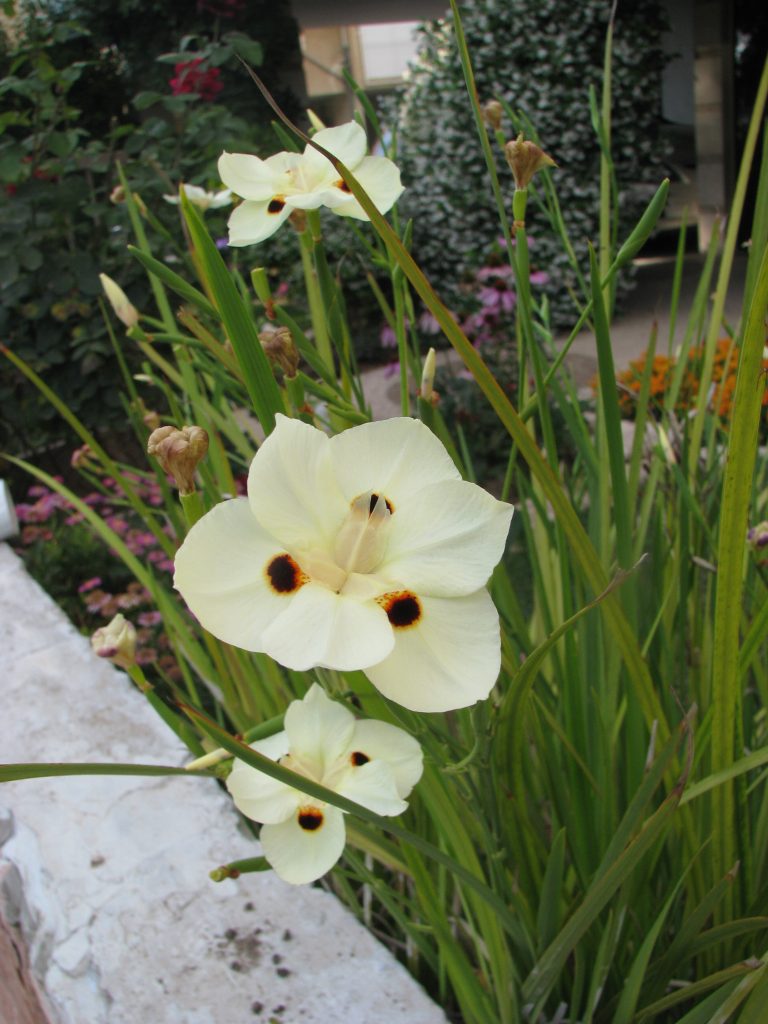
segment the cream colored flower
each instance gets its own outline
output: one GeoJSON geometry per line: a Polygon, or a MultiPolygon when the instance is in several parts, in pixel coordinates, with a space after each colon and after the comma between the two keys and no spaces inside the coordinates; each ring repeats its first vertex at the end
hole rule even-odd
{"type": "Polygon", "coordinates": [[[246,649],[266,653],[285,666],[300,671],[323,666],[343,671],[362,669],[384,695],[412,710],[437,712],[467,706],[489,695],[500,669],[500,618],[484,585],[503,552],[513,508],[462,479],[441,442],[418,419],[398,418],[357,426],[331,438],[304,422],[277,416],[277,426],[258,451],[249,471],[248,496],[219,503],[195,524],[177,553],[175,584],[202,625],[220,639],[246,649]]]}
{"type": "MultiPolygon", "coordinates": [[[[253,744],[252,748],[309,779],[384,816],[399,815],[407,809],[406,798],[422,774],[422,754],[418,742],[398,727],[374,720],[356,720],[348,710],[328,698],[318,685],[314,683],[303,700],[291,702],[285,716],[285,731],[253,744]]],[[[346,840],[343,812],[236,760],[226,784],[238,809],[250,819],[263,823],[260,838],[264,855],[277,874],[290,883],[299,884],[314,881],[332,868],[342,854],[346,840]]]]}
{"type": "MultiPolygon", "coordinates": [[[[198,186],[184,183],[181,187],[189,202],[203,211],[210,209],[217,209],[232,204],[232,193],[230,189],[213,192],[208,191],[198,186]]],[[[163,194],[163,198],[166,202],[176,205],[180,204],[180,195],[163,194]]]]}
{"type": "MultiPolygon", "coordinates": [[[[293,211],[328,207],[336,214],[363,220],[369,219],[330,161],[308,144],[303,153],[282,152],[263,160],[252,155],[223,153],[218,164],[220,179],[235,193],[245,200],[233,211],[229,221],[229,245],[236,246],[254,244],[271,236],[293,211]]],[[[355,121],[344,125],[320,130],[313,140],[342,161],[365,190],[380,212],[386,213],[403,192],[398,167],[387,158],[366,155],[367,143],[365,132],[355,121]]]]}

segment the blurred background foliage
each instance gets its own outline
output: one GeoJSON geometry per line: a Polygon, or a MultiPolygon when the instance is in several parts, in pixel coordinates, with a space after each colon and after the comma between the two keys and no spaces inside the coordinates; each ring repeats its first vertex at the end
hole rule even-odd
{"type": "MultiPolygon", "coordinates": [[[[100,271],[119,281],[139,307],[148,296],[145,275],[125,251],[130,235],[127,211],[115,198],[119,164],[158,222],[146,228],[157,234],[178,220],[178,208],[162,202],[162,194],[175,193],[181,181],[217,187],[216,161],[223,148],[257,152],[273,141],[261,102],[236,57],[255,65],[292,115],[300,102],[289,86],[292,70],[300,69],[297,30],[286,3],[242,3],[230,0],[192,5],[66,0],[29,7],[17,17],[13,39],[0,33],[0,217],[0,337],[55,385],[65,402],[95,429],[115,430],[123,419],[118,372],[100,305],[100,271]]],[[[0,447],[16,452],[50,450],[60,426],[56,415],[7,364],[0,368],[0,447]]],[[[227,210],[210,215],[224,235],[227,210]]]]}

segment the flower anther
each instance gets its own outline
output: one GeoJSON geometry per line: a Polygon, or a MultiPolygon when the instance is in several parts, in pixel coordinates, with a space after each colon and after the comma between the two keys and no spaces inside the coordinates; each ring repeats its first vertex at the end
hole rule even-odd
{"type": "Polygon", "coordinates": [[[263,652],[297,672],[321,666],[343,671],[362,669],[383,695],[412,710],[439,712],[470,705],[488,696],[500,668],[499,616],[484,585],[504,550],[513,508],[462,479],[441,442],[419,420],[396,418],[351,428],[332,438],[306,423],[277,416],[277,426],[258,451],[249,471],[248,497],[221,502],[196,523],[177,553],[175,584],[201,624],[220,639],[251,651],[263,652]]]}
{"type": "MultiPolygon", "coordinates": [[[[320,686],[313,684],[304,699],[291,702],[285,716],[285,731],[253,744],[253,749],[305,777],[384,816],[398,815],[407,809],[406,798],[419,779],[423,769],[421,748],[416,740],[397,727],[375,720],[357,720],[345,707],[329,699],[320,686]]],[[[236,760],[226,783],[237,808],[250,819],[263,823],[260,836],[264,855],[279,876],[295,885],[314,881],[332,868],[342,854],[345,842],[344,813],[236,760]]]]}

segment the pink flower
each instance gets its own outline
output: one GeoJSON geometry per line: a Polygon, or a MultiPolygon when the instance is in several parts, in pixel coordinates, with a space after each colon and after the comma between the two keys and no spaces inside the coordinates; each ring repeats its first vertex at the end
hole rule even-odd
{"type": "Polygon", "coordinates": [[[145,627],[149,627],[159,625],[162,621],[162,614],[158,611],[149,611],[140,613],[137,620],[140,626],[145,627]]]}
{"type": "Polygon", "coordinates": [[[389,324],[385,324],[380,331],[380,343],[384,348],[396,347],[397,341],[395,330],[389,324]]]}
{"type": "Polygon", "coordinates": [[[418,318],[418,325],[419,329],[423,334],[432,335],[439,333],[441,329],[437,320],[429,310],[425,310],[418,318]]]}
{"type": "Polygon", "coordinates": [[[102,579],[99,577],[93,577],[84,581],[78,588],[78,593],[86,593],[102,585],[102,579]]]}

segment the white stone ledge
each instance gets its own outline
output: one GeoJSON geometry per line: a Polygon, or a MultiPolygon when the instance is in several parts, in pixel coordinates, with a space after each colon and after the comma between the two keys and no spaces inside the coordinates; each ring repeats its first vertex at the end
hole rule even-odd
{"type": "MultiPolygon", "coordinates": [[[[198,778],[122,778],[94,776],[26,781],[0,785],[0,894],[8,920],[20,923],[29,947],[33,971],[49,1001],[53,1024],[219,1024],[223,1021],[296,1024],[324,1024],[335,1019],[357,1024],[445,1024],[445,1017],[406,972],[331,894],[316,888],[295,888],[266,872],[214,885],[206,874],[219,863],[254,855],[258,849],[242,830],[228,800],[214,782],[198,778]]],[[[0,678],[1,682],[0,761],[115,761],[180,764],[187,753],[122,674],[98,658],[5,544],[0,544],[0,678]]]]}

